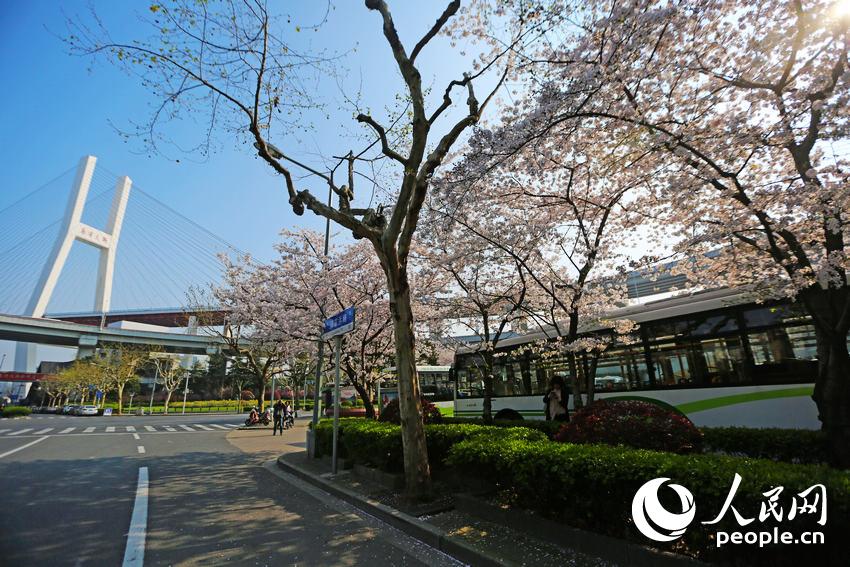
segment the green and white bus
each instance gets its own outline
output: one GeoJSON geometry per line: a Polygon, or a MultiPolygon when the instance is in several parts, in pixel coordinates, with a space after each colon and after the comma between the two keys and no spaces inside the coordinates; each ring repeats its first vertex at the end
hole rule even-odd
{"type": "MultiPolygon", "coordinates": [[[[634,321],[640,326],[629,343],[613,343],[599,358],[595,381],[596,399],[644,399],[673,407],[688,416],[696,425],[801,428],[816,429],[820,427],[816,406],[811,397],[818,368],[814,327],[800,305],[791,302],[753,303],[744,291],[721,289],[656,300],[611,311],[605,319],[634,321]]],[[[557,335],[552,328],[500,341],[495,350],[493,412],[510,408],[528,419],[544,419],[543,396],[552,378],[559,375],[569,385],[572,379],[565,358],[535,354],[529,344],[543,344],[557,335]]],[[[455,416],[481,416],[483,404],[482,359],[474,344],[456,351],[454,366],[456,394],[454,410],[455,416]]],[[[582,329],[582,333],[611,333],[611,329],[595,327],[582,329]]]]}

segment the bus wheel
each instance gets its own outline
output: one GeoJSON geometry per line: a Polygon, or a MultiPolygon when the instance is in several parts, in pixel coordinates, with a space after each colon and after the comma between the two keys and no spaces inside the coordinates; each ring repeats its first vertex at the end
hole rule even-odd
{"type": "Polygon", "coordinates": [[[517,411],[509,408],[505,408],[497,412],[494,417],[495,420],[500,420],[513,421],[524,420],[523,416],[517,411]]]}

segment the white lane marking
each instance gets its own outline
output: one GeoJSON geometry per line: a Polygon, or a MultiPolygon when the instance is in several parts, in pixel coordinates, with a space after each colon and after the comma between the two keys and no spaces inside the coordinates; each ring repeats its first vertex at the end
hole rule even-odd
{"type": "Polygon", "coordinates": [[[44,436],[36,439],[30,442],[15,449],[8,451],[4,453],[0,454],[0,459],[24,449],[36,444],[50,437],[51,436],[44,436]]]}
{"type": "Polygon", "coordinates": [[[136,430],[137,429],[133,426],[126,426],[126,431],[129,432],[135,432],[136,430]]]}
{"type": "Polygon", "coordinates": [[[140,438],[139,434],[137,433],[133,433],[133,436],[135,440],[139,440],[140,438]]]}
{"type": "Polygon", "coordinates": [[[145,447],[143,446],[137,446],[137,450],[139,454],[144,454],[145,452],[145,447]]]}
{"type": "Polygon", "coordinates": [[[217,428],[221,430],[228,430],[228,428],[224,426],[216,424],[211,424],[211,427],[213,427],[217,428]]]}
{"type": "Polygon", "coordinates": [[[193,426],[199,428],[203,430],[209,431],[213,431],[213,429],[204,425],[198,424],[193,424],[193,426]]]}
{"type": "Polygon", "coordinates": [[[113,426],[109,426],[111,427],[106,427],[105,431],[108,433],[116,432],[115,431],[115,427],[113,426]]]}
{"type": "Polygon", "coordinates": [[[10,431],[10,429],[0,429],[0,434],[7,431],[10,431]]]}
{"type": "Polygon", "coordinates": [[[40,435],[48,432],[53,430],[55,428],[51,427],[49,427],[42,430],[34,432],[33,434],[38,435],[40,435]]]}
{"type": "Polygon", "coordinates": [[[190,427],[186,425],[182,425],[181,423],[180,427],[188,431],[194,432],[195,430],[190,427]]]}
{"type": "Polygon", "coordinates": [[[25,429],[20,430],[7,434],[10,436],[19,435],[29,431],[31,431],[34,429],[32,428],[27,428],[25,429]]]}
{"type": "Polygon", "coordinates": [[[143,567],[144,557],[148,508],[149,479],[147,467],[140,467],[135,501],[127,536],[127,540],[122,567],[143,567]]]}
{"type": "Polygon", "coordinates": [[[231,428],[240,426],[238,425],[240,424],[225,424],[226,426],[231,428]]]}
{"type": "Polygon", "coordinates": [[[164,426],[164,429],[168,430],[166,431],[174,432],[176,431],[173,427],[169,426],[164,426]]]}
{"type": "Polygon", "coordinates": [[[84,433],[90,433],[94,431],[95,429],[95,427],[87,427],[84,431],[84,433]]]}
{"type": "Polygon", "coordinates": [[[152,426],[147,425],[146,424],[145,429],[152,432],[157,430],[152,426]]]}
{"type": "Polygon", "coordinates": [[[76,429],[76,427],[69,427],[59,432],[61,434],[65,434],[70,432],[76,429]]]}

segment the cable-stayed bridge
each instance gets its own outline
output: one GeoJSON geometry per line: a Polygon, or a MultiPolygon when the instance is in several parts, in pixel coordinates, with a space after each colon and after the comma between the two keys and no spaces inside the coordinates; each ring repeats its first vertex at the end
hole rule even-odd
{"type": "MultiPolygon", "coordinates": [[[[113,328],[118,320],[168,327],[192,327],[188,306],[190,289],[203,289],[220,280],[222,254],[235,257],[244,253],[137,186],[127,177],[108,172],[93,156],[85,156],[80,162],[0,211],[0,339],[17,340],[15,370],[32,372],[35,368],[33,343],[79,347],[81,355],[91,352],[99,343],[115,341],[163,345],[172,350],[197,354],[203,343],[201,337],[168,333],[141,325],[113,328]]],[[[205,316],[223,316],[216,306],[204,307],[205,316]]]]}

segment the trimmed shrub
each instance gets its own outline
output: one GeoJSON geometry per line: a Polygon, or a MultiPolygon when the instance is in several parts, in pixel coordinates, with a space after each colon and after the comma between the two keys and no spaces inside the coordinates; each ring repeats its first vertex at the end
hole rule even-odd
{"type": "MultiPolygon", "coordinates": [[[[381,411],[379,417],[379,421],[389,423],[400,424],[400,408],[398,398],[390,401],[381,411]]],[[[424,424],[439,423],[443,422],[443,416],[437,407],[425,398],[420,398],[421,402],[424,424]]]]}
{"type": "MultiPolygon", "coordinates": [[[[490,425],[498,427],[521,427],[536,430],[541,432],[551,439],[559,432],[563,424],[562,422],[538,420],[494,420],[490,425]]],[[[483,419],[478,418],[443,417],[443,423],[450,424],[471,424],[484,425],[483,419]]]]}
{"type": "Polygon", "coordinates": [[[679,413],[671,411],[656,404],[635,400],[611,401],[600,400],[574,413],[570,422],[565,424],[555,437],[555,441],[575,443],[604,443],[610,445],[626,445],[631,447],[679,453],[699,452],[702,444],[702,434],[691,421],[679,413]]]}
{"type": "MultiPolygon", "coordinates": [[[[516,506],[532,510],[546,517],[578,527],[645,544],[651,543],[634,528],[631,516],[631,502],[638,488],[651,479],[665,477],[686,487],[693,494],[697,509],[697,519],[679,540],[659,547],[709,560],[727,561],[735,564],[788,565],[813,564],[840,564],[847,559],[840,543],[850,531],[850,474],[821,466],[800,465],[713,455],[681,455],[621,447],[499,439],[494,442],[484,436],[475,436],[452,445],[446,463],[464,474],[495,483],[506,501],[516,506]],[[771,515],[763,522],[758,519],[766,490],[782,486],[781,502],[787,515],[793,496],[818,483],[827,487],[828,519],[825,527],[815,523],[818,515],[800,515],[791,522],[776,522],[771,515]],[[713,540],[715,532],[773,531],[774,526],[782,530],[824,531],[826,545],[726,546],[717,550],[713,540]],[[734,497],[734,506],[743,516],[757,520],[743,529],[729,510],[717,525],[703,526],[698,522],[712,520],[722,509],[736,473],[743,479],[734,497]]],[[[674,510],[677,502],[666,502],[667,509],[674,510]]],[[[671,490],[664,490],[658,494],[665,500],[671,490]]]]}
{"type": "Polygon", "coordinates": [[[6,406],[2,411],[2,417],[7,418],[27,416],[31,415],[31,411],[30,407],[24,406],[6,406]]]}
{"type": "Polygon", "coordinates": [[[728,454],[728,455],[767,459],[792,463],[816,464],[829,462],[829,452],[825,433],[821,431],[771,428],[714,427],[712,428],[702,428],[704,451],[728,454]]]}
{"type": "MultiPolygon", "coordinates": [[[[339,457],[352,459],[358,463],[376,467],[389,472],[401,472],[403,468],[403,454],[400,425],[355,418],[340,419],[339,444],[339,457]]],[[[481,435],[491,440],[502,439],[533,441],[546,441],[545,435],[539,432],[522,428],[502,428],[489,426],[466,424],[432,424],[425,427],[426,440],[431,468],[436,470],[442,468],[452,446],[473,436],[481,435]]],[[[321,420],[316,429],[317,455],[330,455],[332,451],[332,420],[321,420]]]]}

